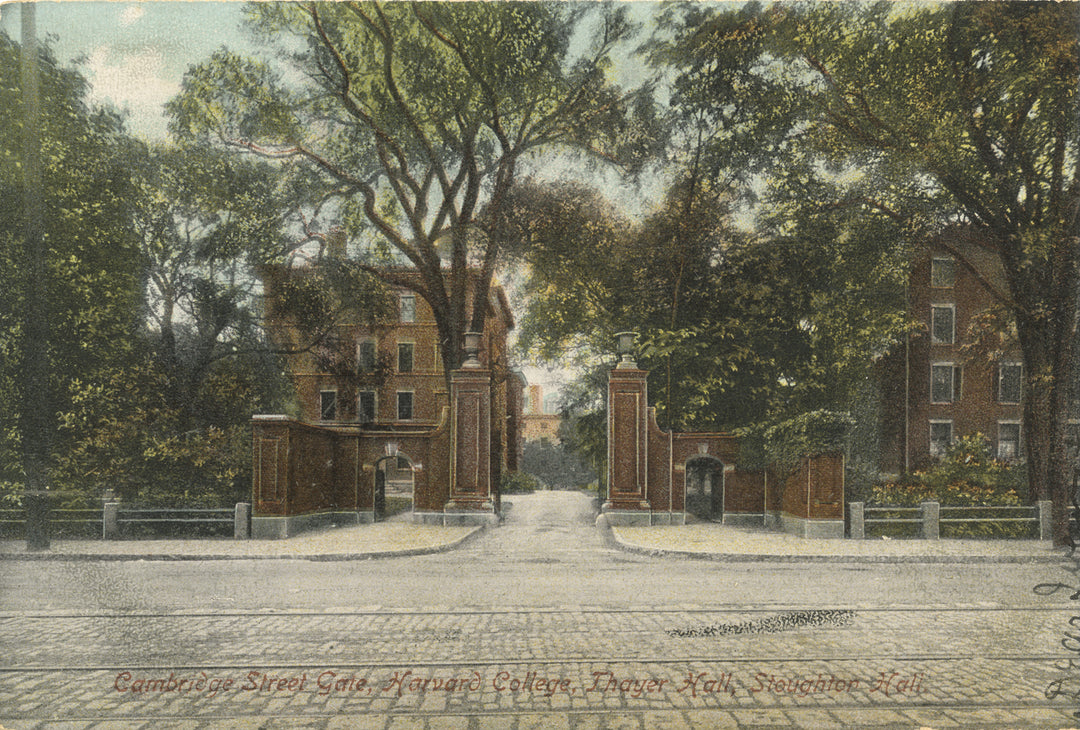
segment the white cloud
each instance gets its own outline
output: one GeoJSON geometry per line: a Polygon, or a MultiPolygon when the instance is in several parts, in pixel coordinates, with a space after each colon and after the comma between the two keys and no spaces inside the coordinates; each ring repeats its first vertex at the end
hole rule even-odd
{"type": "Polygon", "coordinates": [[[145,9],[140,5],[128,5],[123,11],[120,18],[120,23],[121,27],[127,27],[139,20],[145,13],[145,9]]]}
{"type": "Polygon", "coordinates": [[[86,67],[92,86],[91,99],[97,102],[111,101],[116,107],[130,111],[130,128],[145,135],[164,136],[165,124],[162,114],[162,104],[177,93],[181,87],[177,81],[166,78],[164,72],[165,61],[163,53],[149,45],[131,53],[116,54],[110,46],[104,44],[94,49],[87,60],[86,67]]]}

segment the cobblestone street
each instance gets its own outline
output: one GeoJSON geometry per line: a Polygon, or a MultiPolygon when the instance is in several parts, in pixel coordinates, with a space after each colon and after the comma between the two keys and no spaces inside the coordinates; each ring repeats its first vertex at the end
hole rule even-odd
{"type": "Polygon", "coordinates": [[[461,728],[559,728],[882,727],[1073,728],[1068,701],[1044,695],[1067,655],[1060,645],[1073,614],[1065,596],[1039,596],[1034,584],[1064,578],[1052,565],[900,566],[717,564],[631,555],[605,546],[593,523],[588,500],[580,494],[545,493],[517,499],[505,525],[452,552],[436,555],[334,564],[299,561],[116,564],[7,562],[0,565],[0,723],[4,728],[171,727],[461,728]],[[994,579],[1000,592],[975,590],[994,579]]]}

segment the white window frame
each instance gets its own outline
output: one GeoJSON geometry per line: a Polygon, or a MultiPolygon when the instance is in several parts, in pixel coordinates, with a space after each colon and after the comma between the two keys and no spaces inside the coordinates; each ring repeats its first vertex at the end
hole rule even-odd
{"type": "Polygon", "coordinates": [[[997,400],[999,404],[1008,405],[1017,405],[1021,403],[1023,395],[1023,368],[1022,363],[1015,361],[1001,361],[998,367],[998,377],[997,400]],[[1002,386],[1005,378],[1005,368],[1017,368],[1019,372],[1018,375],[1018,388],[1019,392],[1016,400],[1003,400],[1003,393],[1004,390],[1002,386]]]}
{"type": "Polygon", "coordinates": [[[950,289],[955,288],[956,266],[955,258],[948,256],[936,256],[931,259],[931,279],[930,284],[931,288],[942,289],[950,289]],[[948,285],[935,283],[935,270],[937,262],[946,262],[952,266],[952,281],[948,285]]]}
{"type": "Polygon", "coordinates": [[[396,391],[395,408],[395,412],[396,420],[401,421],[410,421],[415,420],[415,411],[416,407],[415,398],[415,391],[409,390],[401,390],[396,391]],[[401,395],[408,395],[410,399],[410,415],[407,419],[401,416],[401,395]]]}
{"type": "Polygon", "coordinates": [[[362,424],[373,423],[378,420],[378,391],[374,389],[363,389],[357,391],[357,400],[356,407],[357,421],[362,424]],[[370,393],[372,397],[372,417],[370,421],[366,421],[362,420],[361,396],[366,393],[370,393]]]}
{"type": "Polygon", "coordinates": [[[403,323],[416,323],[416,295],[409,293],[401,293],[399,296],[399,321],[403,323]],[[405,304],[406,300],[411,301],[411,306],[407,309],[405,304]]]}
{"type": "Polygon", "coordinates": [[[319,390],[319,420],[322,422],[334,422],[338,420],[340,407],[338,396],[338,392],[336,388],[324,388],[319,390]],[[324,395],[332,394],[333,398],[333,405],[334,413],[332,418],[325,418],[324,395]]]}
{"type": "Polygon", "coordinates": [[[413,341],[405,340],[397,342],[396,363],[396,372],[401,373],[412,373],[417,372],[417,360],[416,356],[417,352],[416,343],[413,341]],[[401,370],[401,353],[403,345],[411,348],[410,362],[411,368],[407,370],[401,370]]]}
{"type": "Polygon", "coordinates": [[[1021,421],[1013,419],[998,420],[998,429],[996,455],[999,460],[1008,461],[1016,460],[1021,458],[1021,453],[1023,433],[1021,421]],[[1015,454],[1010,457],[1002,455],[1002,443],[1003,445],[1002,432],[1004,426],[1016,426],[1015,454]]]}
{"type": "Polygon", "coordinates": [[[929,431],[929,452],[932,457],[939,458],[944,456],[949,446],[951,446],[955,438],[953,423],[952,419],[931,419],[929,431]],[[939,453],[935,452],[934,425],[947,425],[949,428],[949,438],[945,448],[939,453]]]}
{"type": "Polygon", "coordinates": [[[955,403],[960,400],[961,370],[954,362],[932,362],[930,368],[930,403],[936,405],[943,405],[955,403]],[[935,398],[934,387],[934,371],[939,368],[948,368],[950,373],[950,400],[939,400],[935,398]]]}
{"type": "Polygon", "coordinates": [[[930,332],[931,344],[952,345],[956,343],[956,304],[930,304],[930,332]],[[951,312],[951,329],[948,340],[942,340],[937,338],[935,332],[935,310],[947,310],[951,312]]]}

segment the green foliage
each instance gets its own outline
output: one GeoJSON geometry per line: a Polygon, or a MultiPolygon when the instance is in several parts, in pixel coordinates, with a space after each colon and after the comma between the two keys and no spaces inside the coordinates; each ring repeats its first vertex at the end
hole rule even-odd
{"type": "MultiPolygon", "coordinates": [[[[1026,471],[1022,463],[1000,461],[993,458],[989,440],[981,434],[976,433],[957,440],[951,445],[942,459],[926,471],[917,472],[898,482],[880,482],[848,490],[847,501],[862,501],[871,507],[915,508],[925,501],[941,504],[941,536],[947,538],[1032,538],[1038,530],[1030,523],[995,521],[1004,518],[1030,518],[1026,471]],[[952,518],[986,520],[979,522],[948,522],[952,518]],[[1011,507],[1016,510],[999,509],[1011,507]]],[[[917,525],[884,524],[873,527],[877,533],[897,537],[918,537],[917,525]]],[[[894,512],[874,512],[873,518],[910,518],[912,513],[894,512]]]]}
{"type": "Polygon", "coordinates": [[[521,471],[536,477],[539,481],[553,489],[571,489],[580,488],[596,480],[596,474],[585,465],[579,455],[570,452],[561,444],[553,444],[546,439],[526,442],[521,463],[521,471]]]}
{"type": "Polygon", "coordinates": [[[843,451],[854,423],[850,414],[821,410],[817,410],[775,423],[758,425],[739,430],[740,442],[739,465],[748,469],[760,469],[771,466],[783,472],[794,467],[801,458],[843,451]]]}
{"type": "MultiPolygon", "coordinates": [[[[25,401],[21,378],[24,373],[23,326],[29,311],[23,294],[32,288],[47,298],[47,372],[34,374],[43,378],[47,395],[39,402],[25,404],[25,412],[43,420],[48,433],[55,429],[55,414],[71,407],[67,384],[123,362],[130,352],[130,334],[136,329],[139,288],[135,239],[128,224],[133,194],[125,158],[126,143],[118,116],[86,104],[87,81],[75,71],[58,65],[48,42],[39,47],[38,67],[41,113],[40,135],[42,174],[41,206],[47,255],[44,278],[30,281],[31,272],[23,235],[23,149],[21,145],[23,114],[19,45],[0,31],[0,292],[0,452],[0,481],[19,486],[23,478],[20,454],[24,446],[19,411],[25,401]]],[[[61,435],[50,447],[60,453],[69,446],[61,435]]]]}
{"type": "Polygon", "coordinates": [[[519,471],[509,473],[503,475],[500,485],[500,492],[503,494],[524,494],[531,493],[543,487],[542,483],[534,475],[519,471]]]}
{"type": "Polygon", "coordinates": [[[789,3],[763,7],[753,4],[712,13],[673,5],[674,38],[654,43],[654,58],[676,66],[675,99],[682,119],[697,122],[708,132],[704,158],[768,177],[767,203],[803,213],[801,221],[781,210],[782,220],[802,227],[820,212],[846,211],[849,223],[865,216],[887,218],[912,248],[950,226],[965,225],[1002,265],[1005,287],[991,286],[993,295],[1015,318],[1029,380],[1025,400],[1039,403],[1039,417],[1027,425],[1028,464],[1034,489],[1054,500],[1056,541],[1065,540],[1067,493],[1064,460],[1059,457],[1066,419],[1064,390],[1074,369],[1073,339],[1080,268],[1074,246],[1080,228],[1074,170],[1080,151],[1078,6],[1074,3],[1003,3],[898,4],[886,3],[789,3]]]}
{"type": "Polygon", "coordinates": [[[624,97],[608,78],[609,50],[630,32],[625,10],[611,5],[574,6],[551,3],[260,3],[249,6],[248,25],[289,70],[282,74],[278,65],[220,50],[186,74],[181,94],[169,103],[170,130],[182,143],[207,147],[215,145],[292,165],[300,198],[314,211],[332,211],[367,255],[390,255],[393,263],[414,268],[419,276],[402,276],[399,269],[365,261],[368,270],[393,284],[412,289],[432,305],[447,373],[461,361],[465,330],[483,331],[489,288],[505,238],[501,231],[503,201],[520,165],[547,150],[572,147],[597,160],[616,161],[634,169],[662,138],[651,123],[651,108],[624,97]],[[583,45],[571,49],[572,34],[590,26],[598,31],[583,45]]]}
{"type": "MultiPolygon", "coordinates": [[[[280,235],[283,196],[266,165],[253,165],[226,155],[145,146],[126,137],[118,116],[87,106],[85,81],[77,72],[57,66],[47,43],[40,56],[45,226],[48,246],[47,279],[33,284],[46,290],[49,306],[49,400],[33,405],[52,419],[54,429],[48,486],[63,493],[62,507],[99,505],[100,494],[110,489],[128,501],[180,506],[227,506],[248,497],[251,465],[249,417],[254,410],[279,410],[287,399],[280,364],[269,354],[261,333],[254,266],[278,258],[287,244],[280,235]]],[[[0,91],[8,102],[0,110],[0,194],[0,285],[7,294],[0,298],[0,478],[4,502],[17,502],[23,485],[19,457],[23,431],[14,411],[20,400],[22,293],[27,274],[21,231],[20,116],[18,46],[0,35],[0,91]]]]}
{"type": "Polygon", "coordinates": [[[935,501],[945,506],[1019,506],[1027,503],[1025,471],[1020,464],[993,459],[988,437],[977,433],[956,440],[948,449],[943,459],[928,470],[914,474],[902,483],[887,483],[874,488],[867,501],[870,505],[916,506],[923,501],[935,501]]]}
{"type": "Polygon", "coordinates": [[[234,363],[223,364],[208,375],[196,395],[195,408],[203,418],[194,424],[187,409],[169,403],[169,375],[147,358],[130,366],[106,370],[91,382],[75,380],[70,384],[73,408],[61,414],[60,431],[70,446],[57,455],[52,475],[55,487],[78,497],[79,504],[93,504],[109,489],[126,502],[164,506],[226,506],[248,499],[250,492],[251,456],[249,418],[261,387],[259,370],[234,363]]]}

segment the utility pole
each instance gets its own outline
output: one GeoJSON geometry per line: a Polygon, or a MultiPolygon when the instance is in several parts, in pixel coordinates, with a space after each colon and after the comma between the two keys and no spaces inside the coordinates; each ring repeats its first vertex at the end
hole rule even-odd
{"type": "Polygon", "coordinates": [[[43,222],[43,184],[40,137],[41,113],[35,10],[35,2],[22,2],[21,7],[21,74],[23,118],[22,151],[23,174],[24,252],[21,384],[21,400],[20,417],[22,458],[25,483],[26,547],[29,552],[49,549],[49,504],[47,467],[52,435],[52,410],[49,398],[47,256],[43,222]]]}

